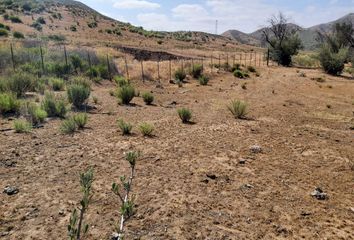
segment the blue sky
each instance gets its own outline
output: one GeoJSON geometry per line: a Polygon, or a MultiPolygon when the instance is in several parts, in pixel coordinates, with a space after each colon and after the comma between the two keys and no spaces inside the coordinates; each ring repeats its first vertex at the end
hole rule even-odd
{"type": "Polygon", "coordinates": [[[218,20],[218,34],[230,29],[235,29],[247,32],[252,32],[265,25],[268,18],[272,15],[281,11],[291,19],[289,20],[303,27],[307,27],[326,22],[335,20],[349,13],[354,13],[354,0],[203,0],[193,0],[189,1],[183,0],[174,0],[176,1],[162,0],[79,0],[103,14],[115,19],[125,22],[129,22],[137,26],[142,26],[149,30],[171,31],[184,30],[204,31],[205,32],[215,33],[215,21],[218,20]]]}

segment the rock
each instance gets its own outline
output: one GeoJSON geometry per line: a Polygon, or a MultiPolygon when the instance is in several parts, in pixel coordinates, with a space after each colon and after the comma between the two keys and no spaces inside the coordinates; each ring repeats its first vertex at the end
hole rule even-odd
{"type": "Polygon", "coordinates": [[[214,174],[208,173],[207,172],[206,176],[211,179],[214,180],[218,177],[214,174]]]}
{"type": "Polygon", "coordinates": [[[63,209],[60,209],[59,211],[59,215],[63,216],[65,212],[63,209]]]}
{"type": "Polygon", "coordinates": [[[244,184],[240,187],[243,189],[252,189],[254,186],[250,184],[244,184]]]}
{"type": "Polygon", "coordinates": [[[3,192],[7,194],[8,195],[14,195],[18,193],[19,191],[19,189],[17,187],[7,186],[5,187],[3,192]]]}
{"type": "Polygon", "coordinates": [[[200,181],[206,184],[208,184],[209,180],[207,179],[203,179],[205,180],[200,181]]]}
{"type": "Polygon", "coordinates": [[[354,207],[351,207],[350,209],[354,214],[354,207]]]}
{"type": "Polygon", "coordinates": [[[112,234],[110,239],[113,240],[118,240],[119,238],[119,234],[115,232],[113,233],[112,234]]]}
{"type": "Polygon", "coordinates": [[[257,154],[262,152],[262,150],[261,146],[257,145],[254,145],[250,147],[250,151],[253,153],[257,154]]]}
{"type": "Polygon", "coordinates": [[[243,158],[239,159],[239,164],[245,164],[246,163],[246,159],[241,159],[243,158]]]}
{"type": "Polygon", "coordinates": [[[312,196],[319,200],[324,200],[328,199],[327,193],[323,192],[324,191],[320,188],[318,187],[311,193],[311,197],[312,196]]]}

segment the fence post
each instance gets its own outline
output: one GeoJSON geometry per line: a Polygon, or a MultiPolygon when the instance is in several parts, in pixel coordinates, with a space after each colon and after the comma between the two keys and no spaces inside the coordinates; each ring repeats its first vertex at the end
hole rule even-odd
{"type": "Polygon", "coordinates": [[[211,64],[210,65],[211,73],[213,73],[213,56],[212,55],[210,56],[211,64]]]}
{"type": "Polygon", "coordinates": [[[141,65],[141,69],[142,77],[143,83],[145,81],[143,65],[143,60],[140,61],[141,65]]]}
{"type": "Polygon", "coordinates": [[[160,80],[160,68],[159,64],[160,60],[160,56],[157,61],[157,68],[158,76],[158,80],[160,80]]]}
{"type": "Polygon", "coordinates": [[[182,57],[181,62],[181,68],[183,72],[184,70],[184,62],[182,57]]]}
{"type": "Polygon", "coordinates": [[[235,66],[236,59],[236,55],[234,53],[233,58],[233,66],[235,66]]]}
{"type": "Polygon", "coordinates": [[[11,42],[10,47],[11,54],[12,60],[13,69],[15,72],[15,62],[14,57],[13,46],[11,42]]]}
{"type": "Polygon", "coordinates": [[[66,47],[64,44],[64,53],[66,66],[68,66],[68,61],[67,56],[66,47]]]}
{"type": "Polygon", "coordinates": [[[219,55],[219,60],[218,58],[219,64],[219,71],[221,68],[221,62],[220,53],[219,55]]]}
{"type": "Polygon", "coordinates": [[[267,66],[269,66],[269,65],[270,51],[268,47],[267,56],[267,66]]]}
{"type": "Polygon", "coordinates": [[[126,56],[124,56],[125,66],[126,73],[127,81],[129,81],[129,72],[128,67],[127,60],[126,56]]]}
{"type": "Polygon", "coordinates": [[[107,53],[107,67],[109,75],[109,80],[112,80],[112,74],[111,71],[109,58],[107,53]]]}
{"type": "Polygon", "coordinates": [[[169,59],[169,77],[170,79],[168,80],[172,80],[172,73],[171,60],[171,56],[169,59]]]}
{"type": "Polygon", "coordinates": [[[41,60],[42,72],[44,75],[44,61],[42,47],[40,44],[40,50],[41,60]]]}
{"type": "Polygon", "coordinates": [[[227,53],[226,59],[227,57],[226,61],[227,65],[227,69],[229,65],[229,57],[227,53]]]}
{"type": "Polygon", "coordinates": [[[204,72],[204,58],[201,58],[202,69],[204,72]]]}
{"type": "Polygon", "coordinates": [[[194,59],[192,58],[191,62],[192,60],[192,70],[194,73],[194,59]]]}

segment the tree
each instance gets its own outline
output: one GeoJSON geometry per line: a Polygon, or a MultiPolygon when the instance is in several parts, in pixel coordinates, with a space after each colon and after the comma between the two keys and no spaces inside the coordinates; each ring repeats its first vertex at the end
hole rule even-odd
{"type": "Polygon", "coordinates": [[[319,54],[319,58],[321,65],[325,72],[334,75],[340,75],[344,68],[345,62],[349,60],[350,56],[349,52],[353,53],[354,47],[354,31],[353,27],[351,23],[337,23],[333,28],[331,33],[326,33],[318,32],[318,36],[317,40],[321,43],[321,46],[319,54]]]}
{"type": "Polygon", "coordinates": [[[300,39],[296,33],[300,30],[297,26],[288,23],[288,19],[281,13],[279,13],[278,16],[274,16],[269,19],[269,26],[263,29],[263,37],[265,42],[269,45],[270,49],[270,55],[271,59],[277,62],[281,65],[286,66],[290,66],[292,62],[291,57],[297,54],[302,47],[302,43],[300,39]]]}

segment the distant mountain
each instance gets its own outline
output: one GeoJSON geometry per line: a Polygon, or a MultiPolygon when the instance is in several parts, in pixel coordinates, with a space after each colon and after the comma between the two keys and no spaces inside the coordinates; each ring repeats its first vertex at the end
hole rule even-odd
{"type": "MultiPolygon", "coordinates": [[[[306,28],[302,28],[295,24],[290,23],[291,27],[299,29],[299,36],[303,43],[304,47],[308,50],[312,50],[318,47],[318,43],[316,40],[317,34],[318,32],[327,33],[331,32],[336,23],[352,23],[354,27],[354,13],[350,13],[339,19],[334,21],[317,25],[312,27],[306,28]]],[[[236,30],[229,30],[222,34],[224,36],[229,38],[240,42],[246,44],[258,46],[264,46],[265,43],[263,37],[263,33],[264,27],[254,32],[249,34],[236,30]]]]}

